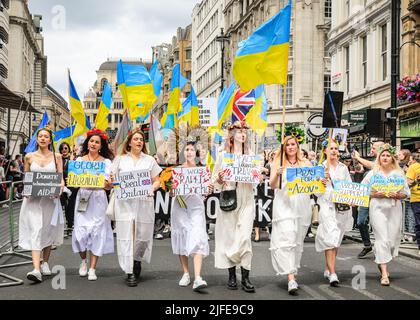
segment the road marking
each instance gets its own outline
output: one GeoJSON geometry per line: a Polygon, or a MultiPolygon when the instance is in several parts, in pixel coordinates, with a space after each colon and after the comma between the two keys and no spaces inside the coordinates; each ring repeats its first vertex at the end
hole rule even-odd
{"type": "Polygon", "coordinates": [[[319,289],[333,298],[337,300],[345,300],[345,298],[340,295],[332,290],[331,290],[329,284],[319,285],[319,289]]]}
{"type": "Polygon", "coordinates": [[[341,285],[344,287],[352,289],[357,292],[362,294],[368,297],[373,300],[384,300],[384,299],[370,292],[365,289],[356,289],[350,286],[346,285],[341,285]]]}
{"type": "Polygon", "coordinates": [[[405,289],[395,285],[392,282],[390,286],[390,287],[398,291],[411,297],[415,299],[420,300],[420,296],[413,293],[405,289]]]}
{"type": "Polygon", "coordinates": [[[305,285],[299,285],[299,289],[300,288],[314,299],[317,300],[327,300],[327,298],[326,298],[314,290],[309,287],[305,285]]]}
{"type": "Polygon", "coordinates": [[[344,257],[344,258],[337,256],[336,259],[339,260],[344,261],[353,259],[353,257],[344,257]]]}

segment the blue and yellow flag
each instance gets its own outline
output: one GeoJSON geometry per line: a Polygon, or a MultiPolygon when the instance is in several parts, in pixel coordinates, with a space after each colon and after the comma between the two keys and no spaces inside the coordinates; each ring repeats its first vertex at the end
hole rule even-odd
{"type": "Polygon", "coordinates": [[[151,67],[149,72],[153,85],[154,92],[157,98],[158,97],[159,97],[161,89],[161,87],[163,79],[162,73],[160,71],[158,67],[158,60],[156,60],[151,67]]]}
{"type": "Polygon", "coordinates": [[[267,126],[267,113],[268,105],[264,90],[264,85],[259,85],[255,90],[255,104],[250,110],[245,117],[245,121],[249,124],[252,130],[256,132],[259,136],[263,135],[267,126]]]}
{"type": "Polygon", "coordinates": [[[223,123],[226,119],[232,115],[233,104],[237,87],[236,83],[234,80],[229,87],[228,88],[228,89],[222,91],[222,93],[219,97],[217,105],[218,123],[217,128],[221,130],[223,123]]]}
{"type": "Polygon", "coordinates": [[[151,78],[146,68],[141,65],[133,65],[125,64],[120,60],[117,65],[117,80],[119,89],[122,94],[124,107],[129,110],[130,117],[131,121],[135,119],[139,116],[146,116],[151,109],[153,104],[157,98],[151,78]]]}
{"type": "Polygon", "coordinates": [[[169,115],[174,115],[175,121],[175,126],[177,126],[177,121],[176,117],[177,113],[181,111],[182,109],[181,101],[180,74],[180,66],[181,65],[177,64],[173,67],[171,79],[171,85],[168,104],[167,113],[169,115]]]}
{"type": "Polygon", "coordinates": [[[88,119],[85,114],[81,101],[78,95],[69,72],[69,101],[71,114],[75,121],[77,125],[75,130],[77,135],[81,135],[87,132],[91,128],[90,123],[88,119]]]}
{"type": "Polygon", "coordinates": [[[57,131],[54,132],[54,145],[57,150],[57,146],[64,142],[67,142],[71,147],[73,144],[73,133],[75,132],[76,126],[77,125],[72,125],[61,130],[57,131]]]}
{"type": "Polygon", "coordinates": [[[47,111],[45,111],[42,118],[37,130],[32,137],[30,141],[24,151],[25,154],[36,151],[37,149],[37,138],[38,130],[47,126],[49,122],[49,119],[47,111]]]}
{"type": "Polygon", "coordinates": [[[99,108],[98,113],[95,120],[95,127],[104,131],[108,128],[108,114],[110,113],[110,109],[112,104],[112,92],[111,87],[108,82],[106,82],[104,88],[102,96],[102,99],[99,108]]]}
{"type": "Polygon", "coordinates": [[[198,126],[199,124],[199,112],[198,101],[194,90],[192,86],[191,85],[191,90],[190,94],[185,100],[182,104],[182,111],[178,113],[178,118],[180,123],[182,122],[186,122],[191,126],[198,126]]]}
{"type": "Polygon", "coordinates": [[[248,91],[255,88],[261,84],[286,84],[288,71],[288,58],[290,31],[291,5],[290,0],[288,5],[281,11],[258,28],[254,32],[250,37],[238,44],[238,49],[233,64],[233,74],[236,81],[243,91],[248,91]]]}

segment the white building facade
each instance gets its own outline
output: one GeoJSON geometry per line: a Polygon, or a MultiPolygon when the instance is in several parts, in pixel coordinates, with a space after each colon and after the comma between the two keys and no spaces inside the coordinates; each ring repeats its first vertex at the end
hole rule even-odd
{"type": "Polygon", "coordinates": [[[196,92],[197,96],[204,97],[218,97],[221,91],[221,57],[222,59],[221,44],[215,38],[221,34],[221,28],[224,28],[223,19],[223,0],[203,0],[194,7],[192,17],[192,84],[196,92]]]}

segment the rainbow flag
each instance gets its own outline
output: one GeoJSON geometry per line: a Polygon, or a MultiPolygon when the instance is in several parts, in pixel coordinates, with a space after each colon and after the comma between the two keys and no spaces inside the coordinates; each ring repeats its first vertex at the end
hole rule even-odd
{"type": "Polygon", "coordinates": [[[233,64],[233,75],[238,84],[243,91],[247,91],[255,88],[261,84],[286,84],[288,71],[288,58],[290,31],[291,5],[290,0],[288,5],[277,14],[263,24],[252,33],[250,37],[238,44],[238,49],[233,64]]]}

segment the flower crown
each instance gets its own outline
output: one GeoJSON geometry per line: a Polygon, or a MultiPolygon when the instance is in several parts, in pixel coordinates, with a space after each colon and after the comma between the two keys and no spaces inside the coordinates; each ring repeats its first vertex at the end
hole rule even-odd
{"type": "Polygon", "coordinates": [[[35,132],[35,136],[37,137],[39,133],[39,132],[43,130],[48,132],[50,135],[52,140],[54,140],[55,135],[53,130],[52,129],[49,124],[45,125],[44,127],[40,128],[35,132]]]}
{"type": "Polygon", "coordinates": [[[108,135],[103,131],[101,129],[93,128],[87,132],[87,136],[88,138],[94,135],[96,135],[100,136],[103,140],[108,141],[109,139],[108,135]]]}
{"type": "Polygon", "coordinates": [[[396,147],[392,146],[391,145],[387,143],[387,144],[382,145],[379,149],[378,155],[379,154],[380,154],[385,151],[387,151],[393,156],[397,155],[396,154],[396,147]]]}
{"type": "Polygon", "coordinates": [[[302,144],[304,141],[305,135],[304,130],[298,127],[290,126],[289,126],[285,128],[285,136],[291,136],[297,140],[299,144],[302,144]]]}
{"type": "Polygon", "coordinates": [[[235,129],[250,129],[250,127],[246,121],[236,121],[228,125],[228,127],[227,127],[229,131],[235,129]]]}

